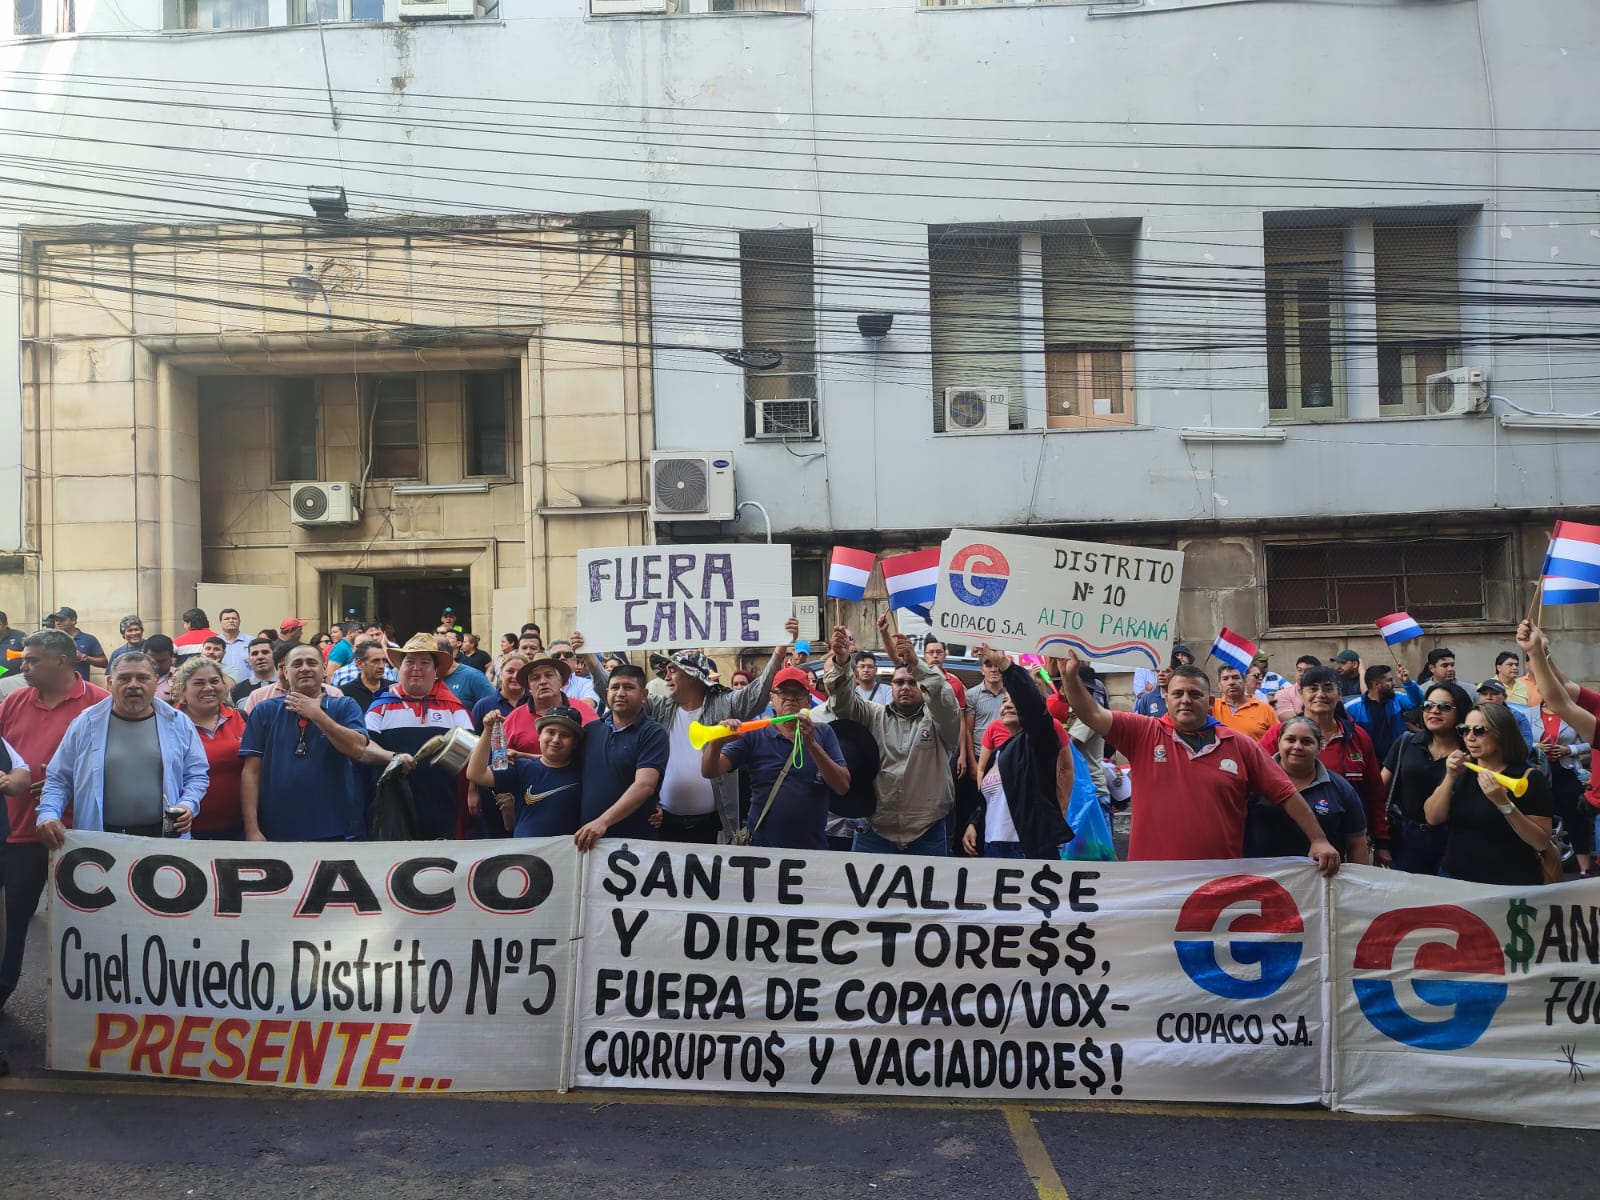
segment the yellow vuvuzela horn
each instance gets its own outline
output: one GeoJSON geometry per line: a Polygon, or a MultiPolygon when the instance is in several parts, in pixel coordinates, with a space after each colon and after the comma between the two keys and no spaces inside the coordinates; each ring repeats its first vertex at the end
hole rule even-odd
{"type": "Polygon", "coordinates": [[[1529,783],[1527,778],[1513,778],[1497,772],[1491,772],[1476,764],[1470,762],[1465,764],[1467,768],[1479,773],[1487,773],[1503,787],[1514,797],[1520,798],[1528,791],[1529,783]]]}
{"type": "Polygon", "coordinates": [[[796,720],[796,715],[783,716],[759,719],[743,722],[735,729],[722,724],[704,725],[697,721],[691,722],[688,729],[688,735],[691,747],[698,750],[712,741],[760,729],[772,724],[796,720]]]}

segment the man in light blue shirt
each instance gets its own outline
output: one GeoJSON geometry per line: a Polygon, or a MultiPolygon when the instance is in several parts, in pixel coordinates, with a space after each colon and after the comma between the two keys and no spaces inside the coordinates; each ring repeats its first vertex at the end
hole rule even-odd
{"type": "Polygon", "coordinates": [[[175,821],[177,834],[185,837],[209,784],[209,770],[203,744],[189,717],[155,697],[157,674],[151,660],[139,651],[121,655],[107,679],[112,695],[89,708],[73,720],[49,764],[38,807],[38,838],[48,849],[59,849],[64,842],[63,815],[70,805],[75,829],[161,837],[164,812],[169,807],[183,810],[175,821]]]}

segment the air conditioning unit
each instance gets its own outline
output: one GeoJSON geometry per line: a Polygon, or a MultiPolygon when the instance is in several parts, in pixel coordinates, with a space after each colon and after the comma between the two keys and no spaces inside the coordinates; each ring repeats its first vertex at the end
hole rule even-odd
{"type": "Polygon", "coordinates": [[[990,430],[1005,430],[1009,428],[1009,394],[1006,388],[947,388],[944,393],[945,425],[946,432],[970,432],[990,430]]]}
{"type": "Polygon", "coordinates": [[[816,401],[809,399],[765,399],[756,401],[756,437],[763,439],[813,439],[817,438],[816,417],[816,401]]]}
{"type": "Polygon", "coordinates": [[[1426,376],[1426,410],[1429,415],[1454,415],[1481,412],[1487,408],[1488,401],[1487,384],[1484,372],[1476,368],[1458,368],[1426,376]]]}
{"type": "Polygon", "coordinates": [[[398,16],[403,21],[471,18],[482,15],[477,0],[398,0],[398,16]]]}
{"type": "Polygon", "coordinates": [[[291,519],[294,524],[304,526],[349,525],[361,520],[352,485],[345,482],[319,482],[297,484],[292,488],[290,497],[291,519]]]}
{"type": "Polygon", "coordinates": [[[736,515],[732,454],[727,452],[656,452],[651,455],[651,520],[658,522],[681,521],[729,521],[736,515]]]}

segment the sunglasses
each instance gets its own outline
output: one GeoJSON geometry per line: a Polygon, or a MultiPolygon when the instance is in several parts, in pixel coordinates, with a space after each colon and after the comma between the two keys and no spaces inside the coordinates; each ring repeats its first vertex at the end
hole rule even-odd
{"type": "Polygon", "coordinates": [[[1423,711],[1432,712],[1453,711],[1455,707],[1453,703],[1449,702],[1440,702],[1428,700],[1423,702],[1420,707],[1423,711]]]}
{"type": "Polygon", "coordinates": [[[1492,731],[1489,727],[1481,725],[1470,725],[1464,724],[1457,727],[1463,737],[1479,737],[1492,736],[1492,731]]]}
{"type": "Polygon", "coordinates": [[[575,654],[571,652],[557,652],[552,655],[552,657],[558,660],[567,660],[575,658],[575,654]]]}

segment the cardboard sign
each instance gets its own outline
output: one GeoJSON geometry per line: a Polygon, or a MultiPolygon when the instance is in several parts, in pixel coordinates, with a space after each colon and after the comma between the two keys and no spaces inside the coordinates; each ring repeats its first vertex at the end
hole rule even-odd
{"type": "Polygon", "coordinates": [[[788,545],[734,544],[596,548],[578,552],[577,623],[589,644],[616,650],[622,649],[744,645],[766,647],[789,643],[784,625],[793,612],[791,552],[788,545]]]}
{"type": "Polygon", "coordinates": [[[1170,656],[1184,558],[1180,552],[957,529],[943,542],[933,624],[940,637],[973,646],[985,643],[1009,652],[1064,656],[1070,646],[1092,660],[1155,668],[1165,666],[1170,656]]]}

